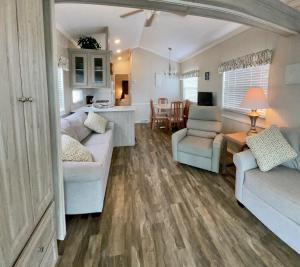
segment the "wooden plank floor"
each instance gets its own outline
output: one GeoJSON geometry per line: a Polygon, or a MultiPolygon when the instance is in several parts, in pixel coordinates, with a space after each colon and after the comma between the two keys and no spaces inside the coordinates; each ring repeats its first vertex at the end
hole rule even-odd
{"type": "Polygon", "coordinates": [[[300,266],[300,256],[286,245],[265,227],[248,211],[239,207],[234,199],[234,178],[226,177],[184,165],[173,163],[171,155],[170,135],[158,130],[152,131],[145,125],[138,125],[136,129],[137,143],[136,147],[118,148],[114,150],[103,214],[97,218],[77,216],[70,216],[67,220],[67,236],[65,241],[59,245],[61,255],[57,266],[62,267],[78,266],[82,267],[97,266],[173,266],[256,266],[300,266]]]}

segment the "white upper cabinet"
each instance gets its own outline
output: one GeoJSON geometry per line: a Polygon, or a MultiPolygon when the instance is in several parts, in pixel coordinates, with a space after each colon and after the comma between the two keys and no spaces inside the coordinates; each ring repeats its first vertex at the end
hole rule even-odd
{"type": "Polygon", "coordinates": [[[87,55],[85,54],[80,54],[74,53],[71,58],[72,74],[72,83],[74,87],[84,87],[88,86],[88,74],[87,59],[87,55]]]}
{"type": "Polygon", "coordinates": [[[95,87],[102,87],[106,85],[106,55],[95,55],[91,54],[90,57],[90,65],[91,63],[90,70],[91,68],[90,75],[90,84],[95,87]]]}
{"type": "Polygon", "coordinates": [[[70,49],[71,75],[70,74],[71,83],[73,88],[100,88],[109,87],[110,75],[110,51],[99,50],[77,49],[70,49]]]}

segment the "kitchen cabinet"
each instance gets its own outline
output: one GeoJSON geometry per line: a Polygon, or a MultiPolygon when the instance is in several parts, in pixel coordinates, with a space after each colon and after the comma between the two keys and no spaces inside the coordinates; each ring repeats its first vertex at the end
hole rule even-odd
{"type": "Polygon", "coordinates": [[[111,53],[110,51],[102,50],[78,49],[69,49],[71,68],[70,78],[72,87],[75,88],[106,88],[110,86],[110,61],[111,53]]]}

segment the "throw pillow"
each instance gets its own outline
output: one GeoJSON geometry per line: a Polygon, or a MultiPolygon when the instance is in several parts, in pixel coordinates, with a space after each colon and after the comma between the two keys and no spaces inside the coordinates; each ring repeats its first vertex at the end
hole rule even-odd
{"type": "Polygon", "coordinates": [[[285,162],[297,157],[297,154],[293,148],[289,144],[283,136],[278,127],[273,126],[253,136],[246,137],[246,142],[253,154],[257,161],[257,163],[261,171],[265,172],[270,170],[275,167],[285,162]]]}
{"type": "Polygon", "coordinates": [[[98,133],[102,133],[101,134],[105,133],[106,129],[107,122],[109,122],[106,119],[99,115],[95,113],[91,112],[89,112],[88,116],[84,123],[85,126],[90,129],[98,133]]]}
{"type": "Polygon", "coordinates": [[[91,162],[93,161],[92,154],[78,141],[71,137],[67,135],[63,135],[61,136],[62,148],[62,160],[65,161],[87,162],[91,162]]]}

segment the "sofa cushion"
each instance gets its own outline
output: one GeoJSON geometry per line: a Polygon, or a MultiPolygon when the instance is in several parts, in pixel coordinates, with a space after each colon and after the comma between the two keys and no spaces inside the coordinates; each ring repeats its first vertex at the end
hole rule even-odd
{"type": "Polygon", "coordinates": [[[77,140],[67,135],[63,135],[61,136],[62,150],[62,160],[65,161],[87,162],[91,162],[93,161],[92,154],[87,150],[85,146],[84,146],[77,140]]]}
{"type": "Polygon", "coordinates": [[[77,135],[78,139],[80,142],[88,136],[92,131],[88,128],[84,126],[84,121],[86,120],[87,116],[84,112],[77,112],[65,118],[70,124],[74,131],[77,135]]]}
{"type": "Polygon", "coordinates": [[[178,144],[178,151],[187,153],[203,157],[210,158],[212,157],[212,145],[213,141],[212,139],[204,138],[193,136],[187,136],[181,140],[178,144]]]}
{"type": "Polygon", "coordinates": [[[85,146],[88,151],[92,154],[94,161],[100,163],[101,165],[105,165],[106,161],[109,156],[110,143],[103,143],[103,144],[91,145],[87,145],[85,146]]]}
{"type": "Polygon", "coordinates": [[[113,131],[111,129],[107,129],[105,133],[104,134],[100,134],[94,133],[88,136],[82,143],[86,146],[91,145],[95,145],[99,144],[108,143],[112,142],[113,138],[113,131]]]}
{"type": "Polygon", "coordinates": [[[76,133],[72,127],[71,126],[68,120],[67,120],[63,118],[61,120],[61,134],[67,135],[77,140],[78,140],[78,137],[76,133]]]}
{"type": "Polygon", "coordinates": [[[89,112],[88,115],[88,116],[84,123],[85,126],[95,132],[98,133],[102,134],[105,133],[107,124],[108,121],[103,117],[100,115],[93,112],[89,112]]]}
{"type": "Polygon", "coordinates": [[[265,172],[270,170],[275,167],[285,162],[293,159],[297,157],[297,154],[293,148],[289,144],[280,131],[278,127],[272,125],[271,127],[257,134],[246,138],[246,142],[257,161],[258,167],[259,165],[260,170],[265,172]]]}
{"type": "Polygon", "coordinates": [[[246,172],[245,177],[244,186],[250,191],[262,200],[282,214],[289,218],[295,222],[300,225],[300,172],[296,170],[288,168],[283,166],[280,166],[275,168],[268,172],[262,172],[257,168],[246,172]]]}
{"type": "Polygon", "coordinates": [[[300,171],[300,127],[296,127],[298,128],[280,128],[281,132],[288,142],[296,152],[297,153],[297,157],[294,159],[286,162],[281,165],[283,165],[290,168],[296,169],[300,171]]]}

